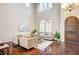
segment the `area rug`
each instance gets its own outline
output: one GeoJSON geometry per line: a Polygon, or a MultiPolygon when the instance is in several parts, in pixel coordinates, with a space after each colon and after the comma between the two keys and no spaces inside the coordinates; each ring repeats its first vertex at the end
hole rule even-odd
{"type": "Polygon", "coordinates": [[[52,43],[54,42],[52,41],[45,41],[40,44],[37,44],[39,45],[35,48],[42,50],[43,50],[47,47],[52,43]]]}

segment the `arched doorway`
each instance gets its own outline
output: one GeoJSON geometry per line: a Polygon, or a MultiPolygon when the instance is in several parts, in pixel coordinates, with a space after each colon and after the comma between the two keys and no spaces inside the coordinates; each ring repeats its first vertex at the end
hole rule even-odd
{"type": "Polygon", "coordinates": [[[68,17],[65,21],[65,41],[79,41],[78,38],[78,18],[74,16],[72,16],[68,17]]]}

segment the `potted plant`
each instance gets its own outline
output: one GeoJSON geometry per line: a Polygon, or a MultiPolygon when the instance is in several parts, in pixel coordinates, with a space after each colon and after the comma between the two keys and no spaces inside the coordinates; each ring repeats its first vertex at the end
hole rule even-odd
{"type": "Polygon", "coordinates": [[[60,32],[56,32],[55,35],[55,40],[60,41],[60,32]]]}
{"type": "Polygon", "coordinates": [[[37,30],[35,29],[33,29],[31,33],[31,37],[32,35],[33,37],[37,35],[36,34],[37,30]]]}

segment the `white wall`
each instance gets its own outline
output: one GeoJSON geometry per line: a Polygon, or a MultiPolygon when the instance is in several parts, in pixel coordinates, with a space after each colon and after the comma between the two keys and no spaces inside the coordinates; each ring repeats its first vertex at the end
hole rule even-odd
{"type": "Polygon", "coordinates": [[[53,28],[52,27],[52,32],[55,33],[55,31],[60,31],[60,4],[53,3],[53,8],[47,11],[42,12],[38,12],[39,7],[37,3],[36,8],[36,23],[37,25],[36,26],[39,31],[39,24],[40,20],[49,19],[51,19],[53,24],[52,26],[53,28]]]}
{"type": "MultiPolygon", "coordinates": [[[[8,3],[5,4],[1,3],[0,6],[0,39],[1,43],[3,41],[9,41],[13,40],[16,35],[20,33],[19,31],[18,33],[18,24],[22,23],[25,24],[30,24],[30,29],[33,28],[34,26],[34,18],[35,20],[34,15],[34,9],[32,3],[31,6],[29,8],[27,7],[26,6],[24,3],[18,3],[20,4],[16,3],[18,4],[11,3],[13,4],[6,4],[8,3]]],[[[30,30],[30,31],[31,31],[32,30],[30,30]]]]}
{"type": "Polygon", "coordinates": [[[61,23],[60,27],[61,25],[61,40],[64,41],[65,39],[65,30],[64,32],[65,28],[65,19],[70,16],[76,16],[79,20],[79,8],[77,8],[73,10],[70,12],[68,10],[64,10],[62,7],[60,11],[61,12],[60,16],[61,14],[61,20],[60,25],[61,23]]]}

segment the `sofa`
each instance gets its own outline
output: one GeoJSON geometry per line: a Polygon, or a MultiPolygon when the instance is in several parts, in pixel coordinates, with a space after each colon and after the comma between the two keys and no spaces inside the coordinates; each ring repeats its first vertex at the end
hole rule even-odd
{"type": "Polygon", "coordinates": [[[41,40],[45,40],[44,39],[49,41],[54,39],[55,37],[56,36],[52,33],[47,33],[41,32],[40,31],[39,36],[41,39],[41,40]]]}

